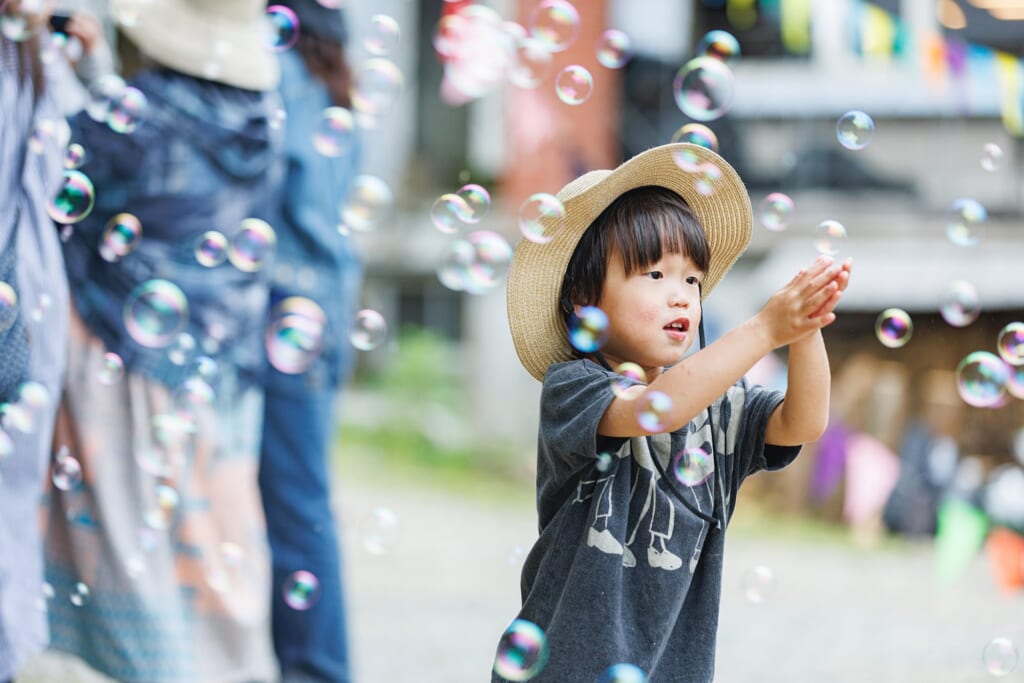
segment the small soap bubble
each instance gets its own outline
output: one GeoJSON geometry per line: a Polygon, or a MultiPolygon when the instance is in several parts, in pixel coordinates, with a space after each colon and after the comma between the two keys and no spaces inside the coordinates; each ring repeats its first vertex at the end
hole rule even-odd
{"type": "Polygon", "coordinates": [[[771,568],[764,565],[755,565],[747,570],[744,574],[742,583],[745,598],[752,603],[759,604],[766,602],[774,592],[776,585],[775,573],[771,568]]]}
{"type": "Polygon", "coordinates": [[[399,518],[394,511],[386,507],[378,506],[372,510],[363,525],[363,545],[367,552],[373,555],[380,556],[393,552],[397,544],[399,531],[399,518]]]}
{"type": "Polygon", "coordinates": [[[1000,406],[1004,400],[1010,375],[1010,367],[999,357],[987,351],[976,351],[967,355],[958,365],[956,371],[957,387],[960,397],[970,406],[990,408],[1000,406]]]}
{"type": "Polygon", "coordinates": [[[143,92],[131,86],[127,86],[112,99],[107,112],[106,122],[112,131],[122,134],[132,134],[144,119],[148,108],[148,101],[143,92]]]}
{"type": "Polygon", "coordinates": [[[721,179],[723,175],[722,169],[714,161],[708,161],[699,165],[697,172],[697,178],[695,182],[695,188],[698,193],[705,196],[713,194],[718,183],[721,179]]]}
{"type": "Polygon", "coordinates": [[[238,228],[231,236],[227,253],[228,260],[239,270],[245,272],[255,272],[261,270],[265,264],[273,255],[276,245],[276,233],[269,224],[259,218],[247,218],[242,221],[238,228]]]}
{"type": "Polygon", "coordinates": [[[859,150],[864,148],[869,144],[874,132],[874,122],[871,116],[862,111],[856,110],[850,110],[838,118],[836,126],[836,133],[838,141],[844,148],[852,150],[859,150]]]}
{"type": "Polygon", "coordinates": [[[1007,676],[1015,670],[1019,662],[1019,652],[1013,641],[1005,637],[997,637],[990,641],[983,649],[982,657],[986,672],[995,677],[1007,676]]]}
{"type": "Polygon", "coordinates": [[[615,457],[612,454],[605,452],[597,454],[595,466],[598,471],[604,473],[608,472],[613,467],[615,457]]]}
{"type": "Polygon", "coordinates": [[[834,255],[838,253],[840,245],[847,236],[846,228],[842,224],[832,219],[823,221],[816,226],[814,233],[814,244],[817,251],[824,255],[834,255]]]}
{"type": "Polygon", "coordinates": [[[452,242],[446,255],[438,269],[438,277],[442,284],[453,291],[464,291],[470,294],[478,295],[482,294],[498,285],[505,275],[512,256],[512,248],[502,236],[491,231],[479,230],[468,234],[464,239],[458,239],[452,242]]]}
{"type": "Polygon", "coordinates": [[[85,106],[86,112],[94,121],[106,123],[112,104],[119,100],[121,95],[127,86],[123,78],[116,74],[111,73],[101,76],[89,87],[89,96],[85,106]]]}
{"type": "Polygon", "coordinates": [[[984,206],[974,199],[966,198],[958,198],[952,205],[947,214],[947,220],[946,231],[948,239],[955,245],[964,247],[976,245],[981,239],[988,216],[987,211],[984,206]]]}
{"type": "Polygon", "coordinates": [[[363,351],[367,351],[377,348],[387,337],[387,325],[383,316],[377,311],[370,309],[364,309],[357,312],[349,337],[350,341],[355,348],[363,351]]]}
{"type": "Polygon", "coordinates": [[[676,104],[683,113],[696,121],[707,121],[719,118],[727,112],[732,103],[734,92],[734,77],[730,68],[723,62],[712,57],[696,57],[685,64],[677,73],[673,82],[673,91],[676,104]]]}
{"type": "Polygon", "coordinates": [[[885,346],[889,348],[900,348],[908,343],[913,333],[913,326],[911,316],[905,311],[898,308],[888,308],[881,312],[876,319],[875,328],[876,337],[885,346]]]}
{"type": "Polygon", "coordinates": [[[949,325],[956,327],[964,327],[974,322],[979,316],[981,312],[980,298],[974,285],[967,281],[961,280],[955,280],[950,283],[940,308],[940,314],[949,325]]]}
{"type": "Polygon", "coordinates": [[[225,262],[228,256],[229,240],[222,232],[211,230],[205,232],[196,239],[194,252],[196,260],[200,265],[209,268],[218,266],[225,262]]]}
{"type": "MultiPolygon", "coordinates": [[[[671,140],[672,144],[681,142],[695,144],[717,152],[719,143],[716,135],[710,128],[703,124],[697,123],[688,123],[679,128],[674,134],[671,140]]],[[[682,166],[677,160],[677,164],[682,166]]]]}
{"type": "Polygon", "coordinates": [[[616,368],[616,377],[611,380],[612,391],[619,398],[625,399],[630,397],[628,390],[633,386],[646,383],[646,374],[640,365],[630,362],[624,362],[616,368]]]}
{"type": "Polygon", "coordinates": [[[386,56],[396,50],[400,40],[400,27],[398,23],[393,17],[383,14],[376,14],[370,18],[370,27],[363,39],[363,45],[370,54],[377,56],[386,56]]]}
{"type": "Polygon", "coordinates": [[[981,167],[988,172],[993,173],[999,170],[1002,165],[1004,154],[1002,149],[996,143],[987,143],[983,146],[982,155],[980,162],[981,167]]]}
{"type": "Polygon", "coordinates": [[[787,195],[780,192],[773,192],[766,196],[759,205],[759,218],[762,225],[767,229],[774,232],[781,232],[789,225],[794,209],[794,201],[787,195]]]}
{"type": "Polygon", "coordinates": [[[455,234],[464,223],[463,216],[470,214],[470,209],[465,199],[460,195],[453,193],[445,193],[436,199],[431,208],[431,219],[436,229],[445,234],[455,234]]]}
{"type": "Polygon", "coordinates": [[[1012,365],[1017,366],[1024,364],[1024,322],[1017,322],[1008,323],[1000,332],[997,339],[997,347],[1000,355],[1004,361],[1012,365]]]}
{"type": "Polygon", "coordinates": [[[154,501],[143,516],[143,521],[149,528],[160,531],[170,528],[180,504],[180,495],[174,487],[166,483],[158,483],[154,491],[154,501]]]}
{"type": "Polygon", "coordinates": [[[564,50],[574,43],[578,35],[580,27],[580,17],[575,7],[570,3],[564,0],[544,0],[531,13],[527,23],[527,27],[531,36],[540,41],[552,52],[559,52],[564,50]]]}
{"type": "Polygon", "coordinates": [[[285,604],[292,609],[299,611],[309,610],[316,602],[320,594],[320,583],[315,574],[304,570],[299,570],[289,575],[285,580],[282,587],[282,594],[285,604]]]}
{"type": "Polygon", "coordinates": [[[360,231],[371,231],[380,225],[390,214],[393,204],[393,195],[389,186],[380,178],[370,175],[359,175],[353,181],[353,185],[348,197],[342,207],[341,214],[342,221],[348,228],[360,231]]]}
{"type": "Polygon", "coordinates": [[[693,487],[704,483],[714,473],[714,462],[712,456],[702,448],[686,448],[674,457],[672,463],[672,471],[677,481],[687,487],[693,487]]]}
{"type": "Polygon", "coordinates": [[[512,84],[524,89],[530,89],[538,87],[551,71],[553,64],[553,54],[545,43],[533,38],[526,37],[517,41],[513,60],[508,75],[508,79],[512,84]]]}
{"type": "Polygon", "coordinates": [[[82,482],[82,468],[80,462],[72,456],[66,446],[62,446],[55,455],[52,467],[51,478],[54,486],[61,491],[70,491],[79,487],[82,482]]]}
{"type": "Polygon", "coordinates": [[[77,607],[82,607],[89,601],[91,592],[88,586],[82,582],[76,582],[72,588],[69,597],[70,602],[77,607]]]}
{"type": "Polygon", "coordinates": [[[568,331],[569,335],[569,340],[573,347],[583,353],[591,353],[600,349],[607,340],[609,332],[607,315],[599,308],[595,306],[582,306],[574,318],[571,318],[568,331]]]}
{"type": "Polygon", "coordinates": [[[724,62],[731,62],[740,56],[741,49],[738,40],[729,32],[722,30],[713,30],[706,33],[699,42],[696,53],[700,56],[705,56],[714,58],[724,62]]]}
{"type": "Polygon", "coordinates": [[[178,334],[170,345],[167,352],[169,360],[174,364],[178,366],[184,366],[190,363],[194,357],[197,345],[194,337],[186,331],[178,334]]]}
{"type": "Polygon", "coordinates": [[[546,634],[537,624],[524,619],[515,619],[500,638],[493,666],[494,673],[509,681],[527,681],[539,674],[546,664],[549,655],[546,634]]]}
{"type": "Polygon", "coordinates": [[[327,319],[323,309],[313,300],[304,297],[293,296],[284,299],[272,308],[265,337],[267,356],[271,365],[283,374],[298,374],[306,371],[319,356],[323,348],[327,319]]]}
{"type": "Polygon", "coordinates": [[[561,229],[566,215],[565,207],[556,196],[546,193],[535,193],[525,200],[519,210],[518,220],[521,233],[526,239],[539,244],[544,244],[551,241],[556,233],[561,229]]]}
{"type": "Polygon", "coordinates": [[[300,31],[300,22],[294,11],[285,5],[271,5],[266,9],[267,25],[267,47],[276,52],[282,52],[292,48],[298,39],[300,31]]]}
{"type": "Polygon", "coordinates": [[[80,171],[72,169],[64,169],[63,178],[56,194],[47,207],[48,212],[51,218],[58,223],[65,224],[72,224],[81,221],[92,211],[95,199],[95,190],[91,179],[80,171]]]}
{"type": "Polygon", "coordinates": [[[351,149],[354,142],[356,129],[355,118],[349,109],[338,106],[331,106],[324,109],[321,115],[318,129],[312,134],[312,142],[315,150],[321,155],[331,158],[338,157],[346,153],[351,149]]]}
{"type": "Polygon", "coordinates": [[[109,219],[105,227],[99,247],[99,252],[102,258],[108,262],[115,262],[132,252],[137,245],[142,236],[142,225],[140,221],[135,215],[128,213],[120,213],[109,219]]]}
{"type": "Polygon", "coordinates": [[[669,415],[673,406],[672,400],[667,394],[657,391],[648,391],[637,401],[637,418],[639,426],[648,433],[656,433],[663,432],[666,428],[669,415]]]}
{"type": "Polygon", "coordinates": [[[359,121],[366,127],[374,127],[378,119],[391,112],[401,96],[404,88],[404,77],[399,67],[387,58],[375,57],[365,61],[358,69],[355,76],[355,85],[351,94],[353,107],[360,116],[359,121]]]}
{"type": "Polygon", "coordinates": [[[79,169],[85,162],[87,154],[83,146],[77,143],[71,143],[67,148],[65,155],[64,164],[64,168],[71,170],[79,169]]]}
{"type": "Polygon", "coordinates": [[[646,674],[642,669],[635,665],[630,663],[618,663],[613,665],[601,673],[596,683],[646,683],[648,679],[646,674]]]}
{"type": "Polygon", "coordinates": [[[128,333],[137,343],[148,348],[162,348],[171,344],[179,333],[183,331],[188,322],[188,302],[182,290],[172,282],[162,279],[152,279],[139,284],[127,297],[123,311],[124,324],[128,333]]]}
{"type": "Polygon", "coordinates": [[[475,224],[479,222],[489,209],[491,202],[490,194],[485,188],[478,184],[470,183],[464,185],[455,193],[464,200],[466,208],[466,212],[459,216],[464,223],[475,224]]]}
{"type": "Polygon", "coordinates": [[[627,34],[617,29],[610,29],[603,32],[597,41],[596,54],[598,62],[605,67],[611,69],[618,69],[624,67],[631,57],[631,42],[627,34]]]}
{"type": "Polygon", "coordinates": [[[117,354],[112,352],[108,352],[103,355],[100,367],[97,373],[97,379],[101,384],[109,386],[115,384],[120,381],[124,374],[125,369],[123,359],[117,354]]]}
{"type": "Polygon", "coordinates": [[[0,281],[0,332],[9,329],[14,323],[19,313],[18,297],[15,289],[8,282],[0,281]]]}
{"type": "Polygon", "coordinates": [[[582,104],[589,99],[593,92],[593,78],[590,72],[585,67],[578,65],[571,65],[566,67],[556,76],[555,83],[556,94],[563,103],[574,106],[582,104]]]}
{"type": "Polygon", "coordinates": [[[1007,366],[1008,373],[1007,384],[1007,390],[1009,394],[1018,399],[1024,399],[1024,364],[1020,365],[1008,365],[1007,366]]]}

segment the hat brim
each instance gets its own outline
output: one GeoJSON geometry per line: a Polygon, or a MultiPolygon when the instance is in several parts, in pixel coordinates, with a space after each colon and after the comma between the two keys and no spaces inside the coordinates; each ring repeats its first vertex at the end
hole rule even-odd
{"type": "Polygon", "coordinates": [[[155,2],[140,3],[136,0],[111,0],[110,10],[121,31],[132,40],[142,53],[160,64],[190,75],[248,90],[262,91],[275,88],[279,81],[279,64],[268,43],[268,26],[262,3],[256,5],[261,11],[253,13],[251,21],[242,21],[199,9],[195,4],[182,0],[162,0],[155,2]]]}
{"type": "Polygon", "coordinates": [[[574,358],[559,301],[564,273],[580,238],[593,221],[621,194],[643,186],[660,186],[678,193],[692,209],[705,229],[710,249],[710,263],[702,285],[702,294],[705,299],[748,246],[752,232],[752,209],[748,192],[735,170],[718,154],[701,146],[688,143],[673,143],[644,151],[611,170],[591,171],[565,186],[557,195],[565,209],[565,218],[543,218],[545,242],[520,239],[514,253],[507,277],[507,315],[516,352],[526,371],[541,381],[551,365],[574,358]]]}

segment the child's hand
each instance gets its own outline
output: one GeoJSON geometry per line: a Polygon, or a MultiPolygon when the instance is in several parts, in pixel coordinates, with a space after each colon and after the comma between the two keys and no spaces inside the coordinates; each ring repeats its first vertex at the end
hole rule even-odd
{"type": "Polygon", "coordinates": [[[101,24],[95,16],[86,12],[74,12],[67,24],[66,31],[69,36],[77,38],[81,42],[83,54],[92,54],[98,44],[104,40],[101,24]]]}
{"type": "Polygon", "coordinates": [[[836,319],[833,311],[848,283],[852,262],[848,260],[842,264],[834,264],[831,257],[823,256],[816,260],[809,268],[803,269],[786,285],[773,295],[759,313],[757,317],[763,325],[773,348],[784,346],[828,325],[836,319]]]}

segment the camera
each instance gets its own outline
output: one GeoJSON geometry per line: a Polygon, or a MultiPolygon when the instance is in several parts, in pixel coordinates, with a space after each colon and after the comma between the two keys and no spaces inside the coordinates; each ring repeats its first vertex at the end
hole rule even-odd
{"type": "Polygon", "coordinates": [[[70,15],[61,13],[55,13],[50,16],[48,23],[51,29],[55,33],[66,33],[66,27],[71,18],[70,15]]]}

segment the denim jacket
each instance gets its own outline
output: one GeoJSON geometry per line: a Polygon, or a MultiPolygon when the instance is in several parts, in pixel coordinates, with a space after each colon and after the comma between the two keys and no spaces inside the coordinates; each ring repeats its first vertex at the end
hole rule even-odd
{"type": "Polygon", "coordinates": [[[213,357],[245,378],[256,382],[264,364],[263,331],[268,292],[269,268],[239,270],[229,259],[209,268],[197,260],[195,247],[201,235],[214,229],[230,240],[244,219],[264,216],[283,173],[282,139],[272,123],[278,104],[277,94],[244,90],[163,69],[143,72],[130,83],[144,94],[149,102],[142,120],[131,134],[121,134],[81,112],[71,119],[72,139],[86,149],[86,163],[80,168],[95,185],[95,205],[88,217],[76,224],[64,252],[77,311],[93,333],[124,360],[125,367],[173,386],[186,377],[190,366],[170,352],[174,347],[152,348],[140,344],[125,331],[125,305],[131,291],[149,279],[162,278],[179,286],[188,302],[187,332],[195,341],[194,353],[213,357]],[[126,211],[141,221],[142,236],[133,251],[112,263],[101,257],[99,247],[109,218],[126,211]]]}
{"type": "Polygon", "coordinates": [[[285,128],[287,171],[282,190],[267,219],[277,232],[277,256],[271,295],[271,304],[289,296],[302,296],[313,300],[325,311],[327,321],[322,350],[316,361],[300,376],[270,372],[267,379],[269,387],[280,392],[298,392],[307,387],[336,388],[342,383],[355,355],[349,340],[349,329],[356,307],[363,274],[362,263],[349,237],[339,232],[340,208],[348,194],[358,165],[360,149],[357,139],[348,150],[335,157],[324,156],[315,149],[312,137],[320,126],[323,110],[332,105],[325,87],[309,74],[300,55],[293,50],[280,54],[281,78],[279,89],[286,113],[285,128]]]}

